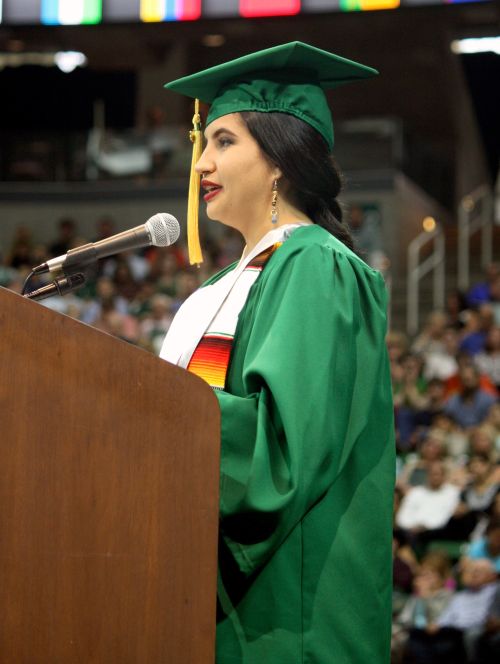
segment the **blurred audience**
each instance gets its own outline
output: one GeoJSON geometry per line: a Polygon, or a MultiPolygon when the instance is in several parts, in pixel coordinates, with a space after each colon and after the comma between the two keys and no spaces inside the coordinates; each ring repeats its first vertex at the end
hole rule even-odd
{"type": "Polygon", "coordinates": [[[453,595],[443,610],[434,617],[434,622],[429,622],[411,629],[402,660],[404,664],[415,664],[435,662],[442,664],[465,664],[474,659],[476,643],[486,624],[498,587],[495,570],[490,561],[483,559],[477,560],[463,560],[461,564],[461,583],[463,589],[453,595]]]}

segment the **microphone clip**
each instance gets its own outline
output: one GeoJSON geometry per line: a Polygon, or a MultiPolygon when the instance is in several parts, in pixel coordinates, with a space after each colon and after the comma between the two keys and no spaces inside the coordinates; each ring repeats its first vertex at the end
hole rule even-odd
{"type": "Polygon", "coordinates": [[[37,301],[56,295],[62,296],[79,288],[84,285],[87,279],[85,272],[76,272],[73,274],[68,274],[65,276],[54,279],[52,282],[33,291],[24,294],[23,296],[28,299],[32,299],[37,301]]]}

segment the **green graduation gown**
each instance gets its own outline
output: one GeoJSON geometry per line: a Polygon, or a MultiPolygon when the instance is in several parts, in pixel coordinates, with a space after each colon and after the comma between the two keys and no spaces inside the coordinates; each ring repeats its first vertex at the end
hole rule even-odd
{"type": "MultiPolygon", "coordinates": [[[[237,323],[225,390],[216,392],[221,410],[221,481],[217,649],[216,664],[388,664],[390,648],[393,484],[395,471],[391,385],[384,338],[386,330],[386,294],[383,279],[333,236],[317,225],[299,228],[272,256],[252,288],[237,323]]],[[[227,269],[210,280],[213,284],[227,269]]]]}

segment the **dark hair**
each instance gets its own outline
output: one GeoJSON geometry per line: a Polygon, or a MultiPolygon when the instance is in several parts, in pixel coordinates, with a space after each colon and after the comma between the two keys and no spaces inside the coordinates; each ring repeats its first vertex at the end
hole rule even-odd
{"type": "Polygon", "coordinates": [[[340,192],[342,181],[326,141],[316,129],[294,116],[284,113],[241,112],[240,114],[250,133],[266,156],[279,168],[290,187],[289,195],[293,203],[313,221],[324,228],[352,250],[354,243],[349,229],[342,221],[342,211],[336,198],[340,192]]]}

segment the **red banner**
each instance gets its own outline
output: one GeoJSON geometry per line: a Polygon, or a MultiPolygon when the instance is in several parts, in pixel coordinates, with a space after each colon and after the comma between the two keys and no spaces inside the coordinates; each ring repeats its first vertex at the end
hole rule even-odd
{"type": "Polygon", "coordinates": [[[301,8],[301,4],[300,0],[240,0],[240,15],[243,17],[255,17],[274,16],[291,15],[298,14],[301,8]]]}

